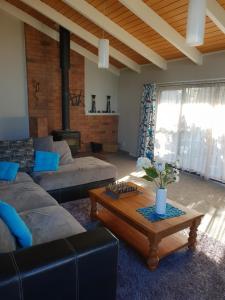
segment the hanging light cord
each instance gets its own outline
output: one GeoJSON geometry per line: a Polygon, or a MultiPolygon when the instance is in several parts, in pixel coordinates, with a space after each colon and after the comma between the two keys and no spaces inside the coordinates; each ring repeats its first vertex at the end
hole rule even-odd
{"type": "MultiPolygon", "coordinates": [[[[103,13],[106,17],[106,0],[104,0],[104,4],[103,13]]],[[[104,26],[102,29],[102,36],[104,40],[105,37],[104,26]]]]}

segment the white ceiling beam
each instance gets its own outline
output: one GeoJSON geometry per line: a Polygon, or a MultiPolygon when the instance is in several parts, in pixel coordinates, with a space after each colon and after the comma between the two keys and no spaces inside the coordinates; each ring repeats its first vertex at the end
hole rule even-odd
{"type": "Polygon", "coordinates": [[[167,67],[167,61],[139,40],[129,33],[117,24],[111,20],[90,4],[84,0],[62,0],[67,4],[97,25],[129,47],[145,58],[159,67],[165,70],[167,67]]]}
{"type": "Polygon", "coordinates": [[[208,0],[207,2],[207,6],[206,11],[207,15],[217,26],[224,34],[225,32],[225,11],[223,7],[215,0],[208,0]]]}
{"type": "MultiPolygon", "coordinates": [[[[57,41],[59,41],[59,33],[48,26],[44,24],[20,9],[12,5],[4,0],[0,0],[0,9],[1,9],[6,12],[15,17],[21,21],[29,25],[48,36],[53,39],[57,41]]],[[[71,41],[70,46],[71,49],[83,56],[89,60],[97,64],[98,64],[98,57],[94,54],[73,41],[71,41]]],[[[120,70],[114,66],[110,65],[108,70],[118,76],[120,75],[120,70]]]]}
{"type": "MultiPolygon", "coordinates": [[[[89,32],[71,20],[67,18],[62,14],[58,12],[57,11],[46,4],[39,0],[21,0],[21,1],[47,17],[56,23],[62,26],[68,30],[72,33],[78,36],[89,43],[98,48],[98,43],[99,39],[94,35],[89,32]]],[[[140,65],[139,65],[134,61],[119,51],[114,48],[110,46],[110,56],[120,62],[127,67],[136,72],[140,73],[141,69],[140,65]]]]}
{"type": "Polygon", "coordinates": [[[175,47],[184,54],[190,59],[197,64],[202,65],[202,55],[196,48],[188,46],[184,37],[181,35],[170,25],[162,18],[152,9],[141,0],[119,0],[122,4],[154,30],[175,47]]]}

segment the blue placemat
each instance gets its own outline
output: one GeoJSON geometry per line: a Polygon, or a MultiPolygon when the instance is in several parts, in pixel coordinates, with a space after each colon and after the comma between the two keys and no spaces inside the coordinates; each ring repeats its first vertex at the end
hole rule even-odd
{"type": "Polygon", "coordinates": [[[185,214],[185,212],[169,204],[166,204],[166,214],[162,215],[157,214],[155,211],[155,205],[143,208],[141,208],[137,209],[137,213],[138,212],[144,216],[147,219],[152,222],[154,222],[158,221],[175,217],[180,216],[185,214]]]}

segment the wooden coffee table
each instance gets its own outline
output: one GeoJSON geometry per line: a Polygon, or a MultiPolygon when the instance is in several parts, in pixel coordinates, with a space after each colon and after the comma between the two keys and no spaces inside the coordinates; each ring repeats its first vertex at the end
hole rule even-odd
{"type": "Polygon", "coordinates": [[[187,214],[181,216],[159,221],[153,223],[149,221],[136,211],[139,208],[146,207],[154,204],[154,200],[147,190],[140,188],[141,192],[136,196],[116,200],[112,198],[105,193],[105,188],[97,188],[89,191],[91,202],[91,219],[98,219],[116,235],[127,242],[146,258],[148,266],[150,270],[155,270],[157,267],[160,259],[184,247],[187,247],[192,250],[195,250],[196,245],[197,229],[204,214],[199,213],[193,209],[189,209],[173,201],[168,200],[169,203],[185,212],[187,214]],[[188,237],[178,232],[186,228],[190,228],[189,237],[188,237]],[[100,203],[100,207],[96,204],[100,203]]]}

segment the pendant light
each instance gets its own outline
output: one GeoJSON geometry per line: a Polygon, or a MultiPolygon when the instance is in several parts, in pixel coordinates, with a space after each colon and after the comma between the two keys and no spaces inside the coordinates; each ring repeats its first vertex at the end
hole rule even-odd
{"type": "MultiPolygon", "coordinates": [[[[108,69],[109,67],[109,40],[104,38],[104,28],[103,31],[103,35],[102,33],[103,38],[99,39],[98,46],[98,68],[104,69],[108,69]]],[[[106,0],[104,3],[104,16],[105,14],[105,10],[106,0]]]]}
{"type": "Polygon", "coordinates": [[[205,23],[206,11],[206,0],[189,0],[188,13],[187,23],[186,40],[187,44],[191,46],[199,46],[203,44],[204,42],[205,23]]]}
{"type": "Polygon", "coordinates": [[[107,39],[101,38],[103,39],[99,39],[98,48],[98,68],[106,69],[109,68],[109,40],[107,39]]]}

